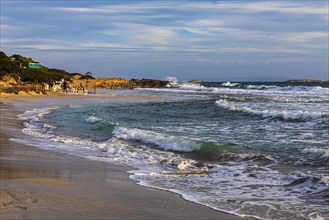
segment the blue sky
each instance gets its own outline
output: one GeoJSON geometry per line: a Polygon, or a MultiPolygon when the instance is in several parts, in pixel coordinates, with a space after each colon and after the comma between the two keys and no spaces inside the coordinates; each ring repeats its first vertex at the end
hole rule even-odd
{"type": "Polygon", "coordinates": [[[168,76],[176,76],[179,80],[202,79],[211,81],[263,80],[279,80],[311,77],[317,79],[328,79],[328,0],[274,1],[151,1],[104,1],[69,0],[27,1],[1,0],[1,50],[10,55],[15,53],[34,58],[49,67],[64,69],[70,72],[92,72],[98,77],[149,78],[164,79],[168,76]]]}

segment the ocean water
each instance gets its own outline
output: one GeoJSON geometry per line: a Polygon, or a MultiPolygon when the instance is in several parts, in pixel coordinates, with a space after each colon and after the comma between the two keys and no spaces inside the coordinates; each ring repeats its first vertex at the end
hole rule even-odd
{"type": "Polygon", "coordinates": [[[143,185],[179,193],[186,199],[226,212],[242,216],[251,216],[262,219],[329,219],[329,83],[236,83],[228,82],[195,84],[172,81],[167,88],[157,89],[142,89],[111,91],[103,90],[101,96],[117,94],[124,95],[156,95],[162,98],[144,101],[126,102],[107,102],[92,104],[77,105],[66,107],[46,108],[27,111],[18,117],[24,121],[24,133],[43,143],[41,147],[86,157],[90,159],[130,165],[135,168],[130,173],[130,177],[143,185]]]}

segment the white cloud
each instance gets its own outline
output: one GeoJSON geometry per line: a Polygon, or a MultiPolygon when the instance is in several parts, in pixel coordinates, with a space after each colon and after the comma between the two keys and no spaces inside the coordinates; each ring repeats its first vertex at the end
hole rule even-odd
{"type": "Polygon", "coordinates": [[[52,8],[49,10],[56,10],[69,12],[76,13],[112,13],[117,12],[117,11],[107,7],[91,8],[73,7],[59,7],[54,9],[52,8]]]}
{"type": "Polygon", "coordinates": [[[206,28],[191,27],[186,27],[183,29],[191,33],[201,35],[205,35],[209,34],[209,30],[204,29],[206,28]]]}
{"type": "Polygon", "coordinates": [[[171,9],[176,6],[177,6],[177,3],[175,4],[168,2],[164,3],[158,2],[154,3],[140,2],[130,3],[132,2],[126,3],[128,2],[120,2],[122,3],[115,4],[111,4],[103,6],[87,8],[83,7],[63,7],[49,8],[50,10],[65,11],[79,13],[88,13],[92,12],[97,13],[106,13],[110,12],[123,13],[131,12],[130,13],[134,12],[135,13],[140,12],[138,13],[149,11],[161,9],[171,9]]]}
{"type": "Polygon", "coordinates": [[[3,33],[5,33],[12,32],[16,30],[15,27],[15,26],[7,24],[1,24],[0,29],[3,35],[3,33]]]}
{"type": "MultiPolygon", "coordinates": [[[[253,2],[253,3],[245,1],[245,2],[241,1],[235,2],[234,1],[229,3],[227,2],[216,2],[212,3],[208,2],[196,2],[181,4],[179,8],[184,8],[190,10],[195,10],[199,9],[204,10],[233,10],[245,13],[246,12],[256,13],[257,12],[274,12],[285,13],[292,14],[290,13],[305,14],[309,14],[328,15],[328,2],[307,2],[305,1],[297,2],[275,1],[277,2],[269,1],[265,2],[261,1],[257,2],[253,2]],[[320,3],[322,4],[315,4],[320,3]]],[[[233,13],[235,11],[230,11],[233,13]]]]}
{"type": "Polygon", "coordinates": [[[163,44],[167,44],[171,43],[174,39],[177,36],[175,32],[164,28],[155,27],[151,27],[149,28],[143,29],[137,33],[136,34],[136,35],[131,38],[134,40],[141,41],[147,43],[153,43],[162,45],[163,44]]]}
{"type": "Polygon", "coordinates": [[[17,46],[16,48],[21,49],[25,49],[42,50],[70,50],[71,48],[66,47],[58,45],[44,44],[37,44],[33,45],[25,45],[17,46]]]}
{"type": "MultiPolygon", "coordinates": [[[[280,34],[283,41],[286,41],[290,43],[303,43],[320,40],[327,40],[328,42],[329,37],[328,32],[297,32],[293,33],[286,33],[280,34]]],[[[328,48],[328,45],[327,46],[328,48]]]]}
{"type": "Polygon", "coordinates": [[[316,14],[323,15],[328,14],[328,8],[322,5],[314,6],[316,5],[310,6],[311,5],[305,6],[304,7],[305,2],[294,2],[296,3],[289,2],[291,3],[283,2],[263,2],[265,3],[259,2],[261,3],[246,4],[242,5],[242,9],[245,10],[255,12],[270,12],[268,11],[284,13],[292,14],[290,13],[305,14],[316,14]]]}
{"type": "Polygon", "coordinates": [[[212,27],[216,26],[215,27],[223,24],[223,22],[219,20],[212,18],[214,19],[207,18],[209,19],[202,19],[192,20],[185,22],[181,22],[185,25],[191,27],[212,27]]]}
{"type": "MultiPolygon", "coordinates": [[[[36,28],[38,34],[43,33],[46,39],[39,38],[23,39],[10,39],[6,38],[1,41],[7,47],[32,48],[42,50],[107,50],[138,51],[164,53],[193,53],[203,56],[210,54],[236,53],[236,56],[249,53],[258,54],[268,53],[285,54],[308,54],[307,48],[323,48],[323,40],[328,37],[328,33],[321,30],[315,31],[292,30],[270,29],[266,27],[267,21],[263,20],[261,24],[254,25],[253,21],[260,19],[256,13],[261,12],[277,12],[289,14],[328,15],[327,10],[319,5],[302,2],[243,2],[192,2],[162,2],[124,3],[120,2],[116,4],[97,7],[66,7],[48,8],[52,12],[56,11],[57,15],[49,14],[49,16],[58,16],[72,26],[67,27],[65,23],[34,24],[22,22],[14,26],[6,24],[1,26],[4,33],[15,30],[18,37],[20,32],[32,34],[31,27],[36,28]],[[57,36],[50,36],[48,30],[60,30],[68,29],[72,37],[66,32],[54,31],[57,36]],[[88,34],[89,39],[83,38],[82,34],[88,34]],[[250,26],[245,20],[250,18],[250,26]],[[246,19],[239,23],[241,17],[246,19]],[[72,16],[72,13],[83,16],[72,16]],[[51,41],[51,37],[58,40],[51,41]],[[67,12],[59,15],[58,12],[67,12]],[[88,20],[88,25],[83,23],[88,20]],[[89,27],[90,23],[95,25],[89,27]]],[[[268,15],[273,23],[275,18],[268,15]]],[[[293,21],[289,21],[291,26],[295,25],[293,21]]]]}
{"type": "Polygon", "coordinates": [[[170,10],[174,9],[179,10],[195,10],[193,11],[204,10],[210,11],[217,10],[236,10],[244,12],[277,12],[284,13],[311,14],[315,14],[328,15],[328,2],[318,2],[304,1],[300,2],[298,1],[294,2],[278,1],[269,1],[249,2],[245,1],[231,2],[224,1],[218,2],[210,2],[182,1],[179,2],[175,1],[171,1],[161,2],[157,1],[155,2],[143,2],[127,3],[127,2],[103,6],[89,8],[79,7],[61,7],[55,8],[57,10],[84,13],[88,13],[92,12],[97,13],[120,12],[144,12],[158,10],[170,10]]]}

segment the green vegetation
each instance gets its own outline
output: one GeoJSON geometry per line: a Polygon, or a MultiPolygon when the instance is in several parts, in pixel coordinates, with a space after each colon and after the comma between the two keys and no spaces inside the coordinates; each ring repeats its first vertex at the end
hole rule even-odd
{"type": "Polygon", "coordinates": [[[15,62],[11,62],[11,58],[6,56],[6,54],[0,51],[0,79],[2,79],[6,74],[11,73],[11,77],[12,76],[16,79],[17,79],[21,70],[21,69],[17,63],[15,62]]]}
{"type": "Polygon", "coordinates": [[[29,63],[39,63],[33,60],[31,59],[33,58],[27,58],[17,54],[15,54],[10,57],[13,58],[14,58],[17,63],[18,61],[19,65],[20,63],[22,67],[26,67],[27,68],[29,63]]]}
{"type": "Polygon", "coordinates": [[[63,70],[56,69],[44,67],[39,69],[29,69],[29,63],[39,63],[30,58],[27,58],[17,54],[11,56],[7,56],[4,52],[0,51],[0,80],[4,78],[7,75],[11,76],[17,80],[19,80],[24,83],[33,83],[37,82],[40,83],[44,83],[63,79],[70,80],[70,74],[63,70]]]}
{"type": "Polygon", "coordinates": [[[43,83],[60,80],[64,78],[66,78],[66,76],[58,72],[54,72],[41,70],[37,69],[23,69],[20,75],[21,77],[21,81],[24,82],[31,82],[29,83],[38,82],[43,83]]]}
{"type": "Polygon", "coordinates": [[[94,74],[90,72],[88,72],[86,73],[79,78],[82,79],[95,79],[92,75],[94,74]]]}

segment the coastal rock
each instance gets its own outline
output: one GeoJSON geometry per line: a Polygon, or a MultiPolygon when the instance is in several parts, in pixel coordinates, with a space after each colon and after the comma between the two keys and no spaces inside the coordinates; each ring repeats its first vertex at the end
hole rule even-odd
{"type": "Polygon", "coordinates": [[[82,73],[71,73],[70,76],[72,80],[76,80],[80,79],[83,75],[82,73]]]}
{"type": "Polygon", "coordinates": [[[96,83],[97,87],[112,89],[121,88],[131,88],[129,81],[129,80],[121,78],[96,78],[96,83]]]}
{"type": "Polygon", "coordinates": [[[17,83],[17,80],[16,80],[14,75],[6,74],[0,81],[0,86],[3,87],[8,87],[17,85],[18,81],[17,83]]]}
{"type": "Polygon", "coordinates": [[[130,82],[131,83],[133,87],[151,88],[163,88],[167,86],[169,82],[169,81],[158,80],[150,79],[131,79],[130,82]]]}
{"type": "Polygon", "coordinates": [[[320,82],[320,83],[327,82],[322,80],[307,79],[302,79],[298,80],[289,80],[284,82],[292,82],[305,83],[320,82]]]}
{"type": "Polygon", "coordinates": [[[73,86],[78,87],[91,88],[95,86],[100,88],[115,89],[121,88],[130,89],[135,87],[150,88],[162,88],[166,87],[169,82],[167,81],[158,80],[150,79],[133,79],[129,80],[121,78],[106,78],[84,79],[77,79],[71,78],[73,86]]]}
{"type": "Polygon", "coordinates": [[[189,83],[199,83],[206,82],[204,80],[200,80],[194,79],[195,80],[190,80],[189,83]]]}
{"type": "Polygon", "coordinates": [[[311,82],[319,83],[323,83],[327,81],[315,79],[311,79],[310,77],[306,79],[295,79],[284,81],[287,82],[291,82],[306,83],[313,83],[311,82]]]}
{"type": "Polygon", "coordinates": [[[79,78],[81,79],[72,79],[72,85],[75,87],[79,87],[91,88],[95,86],[101,88],[113,89],[122,88],[131,88],[131,86],[129,82],[129,80],[121,78],[103,78],[87,79],[83,79],[79,78]]]}

